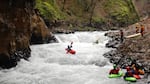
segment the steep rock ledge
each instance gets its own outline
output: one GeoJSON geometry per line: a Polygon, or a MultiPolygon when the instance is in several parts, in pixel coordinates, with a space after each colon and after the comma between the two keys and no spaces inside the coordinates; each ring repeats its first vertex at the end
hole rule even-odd
{"type": "Polygon", "coordinates": [[[1,0],[0,3],[0,43],[0,67],[3,68],[9,68],[17,65],[17,61],[18,61],[22,58],[27,60],[31,53],[30,47],[30,43],[34,44],[35,43],[39,43],[50,42],[52,35],[48,30],[44,22],[36,12],[34,9],[35,1],[33,0],[24,0],[26,1],[18,0],[1,0]],[[40,36],[40,40],[39,38],[40,36]]]}

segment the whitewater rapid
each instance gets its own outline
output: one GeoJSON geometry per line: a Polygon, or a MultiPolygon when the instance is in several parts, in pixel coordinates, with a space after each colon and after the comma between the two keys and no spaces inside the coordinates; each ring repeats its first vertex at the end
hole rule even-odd
{"type": "Polygon", "coordinates": [[[59,42],[60,43],[54,43],[37,45],[33,45],[30,47],[32,52],[31,51],[31,56],[28,61],[22,59],[18,64],[16,67],[10,69],[0,70],[0,84],[128,84],[122,78],[112,79],[107,78],[109,70],[112,68],[112,64],[110,64],[108,59],[103,57],[103,54],[111,50],[111,49],[106,48],[105,45],[109,39],[109,38],[105,37],[104,34],[106,32],[77,32],[74,34],[57,34],[55,35],[59,42]],[[76,51],[76,55],[66,54],[65,48],[71,43],[69,42],[73,42],[73,47],[72,49],[76,51]],[[98,40],[98,44],[94,43],[97,39],[98,40]]]}

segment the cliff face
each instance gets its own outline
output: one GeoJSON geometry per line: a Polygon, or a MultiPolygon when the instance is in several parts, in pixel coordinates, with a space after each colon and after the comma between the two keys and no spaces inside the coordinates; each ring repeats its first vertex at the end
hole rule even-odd
{"type": "Polygon", "coordinates": [[[26,1],[18,0],[1,0],[0,3],[0,43],[0,67],[5,68],[9,68],[16,65],[18,60],[19,61],[22,58],[26,59],[26,61],[29,56],[30,58],[30,53],[31,51],[29,45],[30,47],[30,40],[31,42],[32,43],[41,43],[45,41],[47,41],[48,37],[52,37],[51,36],[46,26],[43,21],[38,14],[39,13],[36,13],[34,9],[35,1],[33,0],[24,0],[26,1]],[[34,39],[37,38],[39,37],[42,39],[34,39]]]}
{"type": "MultiPolygon", "coordinates": [[[[39,9],[41,15],[45,18],[51,21],[54,20],[58,21],[63,20],[71,28],[78,28],[74,26],[77,26],[82,28],[87,27],[93,27],[102,30],[107,30],[111,28],[109,27],[116,26],[126,26],[133,23],[137,22],[139,19],[139,18],[133,4],[131,0],[43,0],[36,0],[36,8],[39,9]]],[[[75,30],[79,30],[81,29],[77,29],[75,30]]]]}

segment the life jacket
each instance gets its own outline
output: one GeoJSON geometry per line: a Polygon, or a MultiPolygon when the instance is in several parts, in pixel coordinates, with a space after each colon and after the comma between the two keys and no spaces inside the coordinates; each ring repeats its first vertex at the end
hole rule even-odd
{"type": "Polygon", "coordinates": [[[145,73],[143,70],[139,69],[138,71],[140,75],[144,75],[145,73]]]}
{"type": "Polygon", "coordinates": [[[144,32],[145,28],[144,30],[144,26],[141,26],[141,33],[144,32]]]}
{"type": "Polygon", "coordinates": [[[129,71],[127,71],[126,74],[127,77],[133,77],[133,74],[131,70],[129,71]]]}
{"type": "Polygon", "coordinates": [[[138,70],[134,69],[130,71],[133,73],[131,74],[139,75],[139,74],[138,70]]]}
{"type": "Polygon", "coordinates": [[[113,69],[108,73],[111,74],[118,74],[119,73],[119,69],[113,69]]]}

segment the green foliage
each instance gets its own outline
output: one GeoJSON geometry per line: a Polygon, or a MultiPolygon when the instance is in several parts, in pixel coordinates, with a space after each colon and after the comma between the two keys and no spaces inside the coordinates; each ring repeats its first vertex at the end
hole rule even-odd
{"type": "MultiPolygon", "coordinates": [[[[132,2],[132,0],[93,0],[93,3],[92,1],[92,0],[72,0],[67,0],[65,4],[63,2],[63,0],[36,0],[36,8],[38,8],[42,16],[43,16],[47,19],[51,20],[64,19],[71,21],[69,22],[76,20],[81,22],[82,23],[80,24],[89,22],[89,18],[92,23],[100,25],[107,23],[108,20],[107,19],[111,20],[112,23],[122,25],[128,25],[137,22],[139,19],[138,15],[136,11],[132,2]],[[93,12],[92,18],[92,21],[91,18],[91,14],[92,10],[93,12]],[[94,3],[95,2],[96,2],[96,6],[95,7],[94,3]],[[64,4],[64,9],[62,10],[63,5],[64,4]],[[93,10],[93,6],[95,8],[94,11],[93,10]],[[68,14],[68,18],[67,16],[68,14]]],[[[82,28],[78,30],[83,30],[87,29],[91,30],[93,28],[86,28],[84,29],[82,28]]],[[[70,25],[69,28],[73,28],[74,27],[70,25]]]]}
{"type": "Polygon", "coordinates": [[[104,23],[105,21],[106,20],[100,17],[93,17],[92,19],[94,23],[104,23]]]}
{"type": "Polygon", "coordinates": [[[98,29],[91,27],[77,27],[76,30],[79,31],[96,31],[98,29]]]}
{"type": "Polygon", "coordinates": [[[137,16],[137,12],[136,12],[131,0],[108,0],[107,2],[106,0],[105,6],[104,4],[105,9],[109,14],[109,15],[113,20],[114,21],[120,24],[127,24],[125,25],[130,24],[131,24],[139,20],[139,17],[137,16]]]}
{"type": "Polygon", "coordinates": [[[119,8],[121,9],[117,8],[119,9],[112,12],[110,13],[112,14],[110,14],[112,18],[118,22],[122,23],[126,23],[129,19],[129,12],[128,8],[124,6],[124,7],[119,8]]]}
{"type": "Polygon", "coordinates": [[[50,19],[48,20],[60,19],[64,18],[64,16],[62,12],[60,11],[55,3],[55,0],[46,0],[44,1],[40,0],[36,0],[36,8],[39,9],[41,15],[45,17],[43,18],[50,19]]]}

